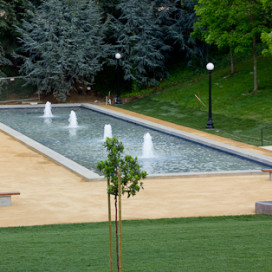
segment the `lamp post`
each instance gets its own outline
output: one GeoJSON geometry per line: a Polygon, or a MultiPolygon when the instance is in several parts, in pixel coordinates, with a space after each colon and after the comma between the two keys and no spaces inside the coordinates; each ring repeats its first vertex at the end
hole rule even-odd
{"type": "Polygon", "coordinates": [[[116,104],[122,104],[122,102],[120,96],[120,66],[119,61],[121,57],[121,54],[120,53],[116,53],[115,56],[115,57],[117,61],[117,91],[116,104]]]}
{"type": "Polygon", "coordinates": [[[206,129],[214,129],[213,121],[212,120],[212,103],[211,86],[211,75],[214,68],[214,64],[212,63],[208,63],[206,66],[206,67],[209,72],[209,106],[208,123],[207,121],[206,129]]]}

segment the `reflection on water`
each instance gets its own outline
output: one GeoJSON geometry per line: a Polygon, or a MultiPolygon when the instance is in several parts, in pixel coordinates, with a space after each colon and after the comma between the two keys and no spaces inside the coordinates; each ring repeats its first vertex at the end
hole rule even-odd
{"type": "Polygon", "coordinates": [[[93,111],[88,109],[73,107],[75,108],[52,108],[53,117],[47,118],[43,118],[42,113],[43,109],[39,108],[33,109],[9,109],[0,111],[0,122],[5,124],[67,157],[92,170],[97,173],[96,165],[98,160],[105,160],[107,157],[103,139],[106,125],[108,130],[112,129],[111,133],[123,143],[125,148],[124,154],[128,154],[134,157],[137,156],[142,168],[150,174],[156,174],[190,172],[204,172],[246,170],[256,170],[265,167],[261,164],[257,163],[232,155],[222,152],[166,134],[102,114],[93,111]],[[143,149],[144,137],[147,133],[152,141],[148,146],[152,145],[152,151],[151,155],[143,156],[143,149]],[[74,128],[69,128],[67,122],[71,109],[75,114],[80,125],[74,128]]]}

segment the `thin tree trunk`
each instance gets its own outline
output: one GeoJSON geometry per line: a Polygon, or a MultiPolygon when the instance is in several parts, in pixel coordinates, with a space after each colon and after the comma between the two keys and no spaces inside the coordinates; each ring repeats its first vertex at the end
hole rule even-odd
{"type": "Polygon", "coordinates": [[[117,260],[117,264],[118,272],[119,272],[119,249],[118,244],[119,246],[118,236],[118,232],[117,217],[117,195],[115,195],[115,219],[116,235],[116,250],[117,260]]]}
{"type": "Polygon", "coordinates": [[[230,56],[231,70],[231,74],[234,74],[234,55],[232,51],[232,47],[230,47],[230,56]]]}
{"type": "Polygon", "coordinates": [[[253,59],[254,67],[253,65],[254,71],[254,90],[252,91],[257,91],[258,89],[257,71],[257,57],[256,42],[256,37],[254,34],[253,41],[253,59]]]}
{"type": "Polygon", "coordinates": [[[119,167],[118,176],[118,189],[119,207],[119,268],[120,272],[122,272],[122,225],[121,208],[121,196],[122,192],[121,185],[121,170],[119,167]]]}
{"type": "MultiPolygon", "coordinates": [[[[110,264],[110,272],[114,271],[113,270],[112,261],[112,238],[111,221],[111,206],[110,199],[110,195],[108,192],[108,215],[109,231],[109,248],[110,264]]],[[[109,185],[109,178],[107,181],[107,189],[109,185]]]]}

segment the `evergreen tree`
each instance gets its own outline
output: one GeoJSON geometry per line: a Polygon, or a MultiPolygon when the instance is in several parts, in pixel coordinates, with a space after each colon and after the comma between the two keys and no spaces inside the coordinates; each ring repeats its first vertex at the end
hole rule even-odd
{"type": "Polygon", "coordinates": [[[0,0],[0,36],[1,40],[4,38],[11,40],[15,39],[16,35],[15,30],[15,25],[20,25],[22,20],[26,17],[27,11],[30,7],[30,1],[26,0],[0,0]]]}
{"type": "Polygon", "coordinates": [[[116,12],[116,5],[118,5],[119,4],[121,0],[107,0],[109,1],[102,0],[98,0],[96,1],[101,8],[103,12],[105,19],[108,15],[109,14],[114,15],[116,12]]]}
{"type": "MultiPolygon", "coordinates": [[[[2,78],[6,76],[4,72],[1,69],[4,66],[11,65],[10,59],[9,61],[5,56],[5,53],[2,47],[0,46],[0,78],[2,78]]],[[[3,79],[0,79],[0,93],[1,93],[3,85],[7,83],[7,81],[3,79]]]]}
{"type": "Polygon", "coordinates": [[[71,0],[67,1],[57,0],[49,0],[44,2],[37,8],[35,12],[30,12],[30,22],[24,21],[22,28],[17,28],[22,38],[20,40],[21,44],[20,51],[28,57],[21,56],[24,61],[19,71],[29,76],[28,81],[37,85],[38,93],[45,92],[47,93],[52,92],[55,97],[60,101],[64,101],[71,90],[75,88],[75,83],[86,83],[92,78],[102,69],[103,59],[106,55],[107,47],[104,43],[103,38],[104,28],[101,22],[101,13],[93,0],[71,0]]]}
{"type": "MultiPolygon", "coordinates": [[[[180,51],[186,59],[190,61],[190,62],[194,59],[203,59],[204,48],[205,50],[204,44],[199,41],[195,38],[191,37],[190,33],[193,31],[194,24],[197,19],[194,9],[194,5],[198,2],[194,0],[157,0],[156,3],[155,14],[156,12],[156,23],[160,28],[163,33],[162,37],[165,43],[172,47],[175,50],[172,52],[180,51]]],[[[172,57],[176,57],[172,53],[172,57]]]]}
{"type": "MultiPolygon", "coordinates": [[[[146,0],[141,0],[137,1],[131,0],[122,0],[120,4],[116,8],[120,11],[120,15],[117,19],[112,17],[112,23],[111,25],[114,31],[117,46],[114,47],[115,52],[119,52],[122,56],[121,60],[121,64],[124,74],[124,79],[132,82],[132,88],[134,89],[156,85],[159,81],[159,79],[165,77],[164,50],[170,49],[163,43],[162,34],[159,28],[156,24],[154,13],[154,3],[146,0]]],[[[113,51],[111,55],[115,55],[113,51]]]]}
{"type": "MultiPolygon", "coordinates": [[[[20,26],[23,19],[27,17],[27,12],[30,8],[30,2],[27,0],[0,0],[0,59],[0,65],[3,68],[8,65],[12,65],[16,66],[16,63],[12,55],[14,50],[17,46],[17,35],[16,31],[15,26],[20,26]]],[[[4,74],[0,72],[0,77],[4,77],[4,74]]],[[[2,86],[4,82],[6,83],[7,81],[2,81],[2,86]]]]}

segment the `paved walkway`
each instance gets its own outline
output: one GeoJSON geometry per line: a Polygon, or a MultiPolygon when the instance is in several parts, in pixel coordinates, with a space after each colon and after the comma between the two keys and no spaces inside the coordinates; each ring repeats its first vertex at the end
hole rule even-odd
{"type": "MultiPolygon", "coordinates": [[[[0,207],[0,227],[69,223],[107,221],[106,185],[105,181],[87,182],[80,177],[5,134],[0,132],[0,191],[21,191],[21,196],[12,196],[12,207],[0,207]]],[[[236,176],[191,177],[183,178],[149,179],[144,180],[145,190],[141,191],[136,197],[128,199],[123,198],[123,219],[138,219],[176,217],[233,215],[248,214],[254,214],[256,201],[272,199],[272,184],[269,180],[268,175],[238,175],[236,176]]],[[[144,118],[203,136],[222,141],[266,155],[272,156],[272,152],[267,150],[240,143],[227,139],[172,124],[152,118],[144,118]]],[[[139,117],[143,117],[138,114],[130,113],[139,117]]]]}

